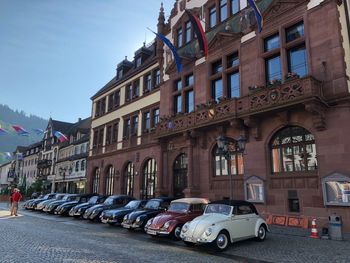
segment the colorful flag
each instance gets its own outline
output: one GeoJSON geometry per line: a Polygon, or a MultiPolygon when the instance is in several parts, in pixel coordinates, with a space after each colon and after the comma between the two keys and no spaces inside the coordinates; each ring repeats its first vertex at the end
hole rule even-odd
{"type": "Polygon", "coordinates": [[[38,128],[32,130],[38,135],[43,135],[44,133],[45,132],[41,129],[36,129],[38,128]]]}
{"type": "Polygon", "coordinates": [[[12,158],[12,154],[9,152],[5,152],[1,153],[4,157],[6,160],[11,160],[12,158]]]}
{"type": "Polygon", "coordinates": [[[168,39],[163,35],[155,32],[148,28],[151,32],[152,32],[161,40],[167,45],[172,52],[177,66],[177,69],[178,73],[181,73],[182,69],[182,65],[180,56],[179,56],[175,47],[171,42],[169,39],[168,39]]]}
{"type": "Polygon", "coordinates": [[[29,134],[24,128],[18,125],[12,125],[12,127],[18,135],[24,136],[28,136],[29,134]]]}
{"type": "Polygon", "coordinates": [[[263,24],[263,18],[261,13],[259,9],[254,0],[248,0],[248,2],[253,9],[257,22],[258,26],[258,28],[259,34],[261,32],[263,24]]]}
{"type": "Polygon", "coordinates": [[[64,134],[59,131],[54,131],[54,137],[55,135],[60,142],[68,141],[68,139],[64,134]]]}
{"type": "Polygon", "coordinates": [[[198,43],[201,51],[203,51],[205,57],[209,56],[208,55],[208,46],[205,34],[202,26],[198,18],[194,15],[188,10],[187,9],[185,10],[187,14],[188,15],[192,25],[195,33],[197,37],[198,43]]]}
{"type": "Polygon", "coordinates": [[[23,153],[19,153],[21,152],[17,153],[16,152],[17,160],[23,160],[23,153]]]}

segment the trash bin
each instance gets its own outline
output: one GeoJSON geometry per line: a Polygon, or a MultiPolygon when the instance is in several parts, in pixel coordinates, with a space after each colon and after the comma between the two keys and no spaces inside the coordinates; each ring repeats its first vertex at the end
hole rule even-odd
{"type": "Polygon", "coordinates": [[[329,216],[329,220],[328,227],[330,239],[335,240],[343,240],[342,225],[342,221],[341,216],[335,215],[337,214],[333,214],[329,216]]]}

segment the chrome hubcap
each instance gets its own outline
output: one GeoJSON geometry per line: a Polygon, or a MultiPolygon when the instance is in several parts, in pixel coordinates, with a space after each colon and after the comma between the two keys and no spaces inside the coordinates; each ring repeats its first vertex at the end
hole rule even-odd
{"type": "Polygon", "coordinates": [[[181,228],[182,227],[176,227],[174,233],[176,238],[180,238],[181,228]]]}
{"type": "Polygon", "coordinates": [[[259,234],[258,232],[260,239],[263,239],[265,236],[265,228],[264,227],[260,227],[259,230],[259,234]]]}
{"type": "Polygon", "coordinates": [[[227,242],[227,238],[226,235],[222,234],[220,234],[217,238],[217,244],[219,248],[225,248],[227,244],[228,240],[227,242]]]}

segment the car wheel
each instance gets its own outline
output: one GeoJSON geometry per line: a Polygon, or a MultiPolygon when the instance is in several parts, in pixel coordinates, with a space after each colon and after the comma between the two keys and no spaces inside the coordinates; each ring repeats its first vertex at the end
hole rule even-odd
{"type": "Polygon", "coordinates": [[[264,241],[266,237],[266,229],[264,225],[260,225],[257,235],[256,239],[259,241],[264,241]]]}
{"type": "Polygon", "coordinates": [[[189,247],[194,247],[195,245],[196,244],[191,242],[185,241],[184,240],[185,245],[189,247]]]}
{"type": "Polygon", "coordinates": [[[172,239],[174,240],[178,240],[182,239],[180,237],[182,226],[183,225],[177,225],[172,232],[172,239]]]}
{"type": "Polygon", "coordinates": [[[229,235],[227,232],[228,231],[221,231],[213,242],[213,246],[215,250],[220,251],[224,251],[228,246],[230,242],[229,235]]]}

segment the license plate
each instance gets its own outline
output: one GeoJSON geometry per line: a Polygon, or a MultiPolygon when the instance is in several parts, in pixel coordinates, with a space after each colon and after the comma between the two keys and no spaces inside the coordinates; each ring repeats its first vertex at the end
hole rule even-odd
{"type": "Polygon", "coordinates": [[[185,237],[185,239],[183,240],[190,242],[192,242],[193,241],[191,237],[185,237]]]}
{"type": "Polygon", "coordinates": [[[128,228],[128,229],[132,227],[129,225],[124,224],[123,226],[124,228],[128,228]]]}
{"type": "Polygon", "coordinates": [[[147,230],[147,233],[151,235],[157,235],[156,231],[152,230],[147,230]]]}

